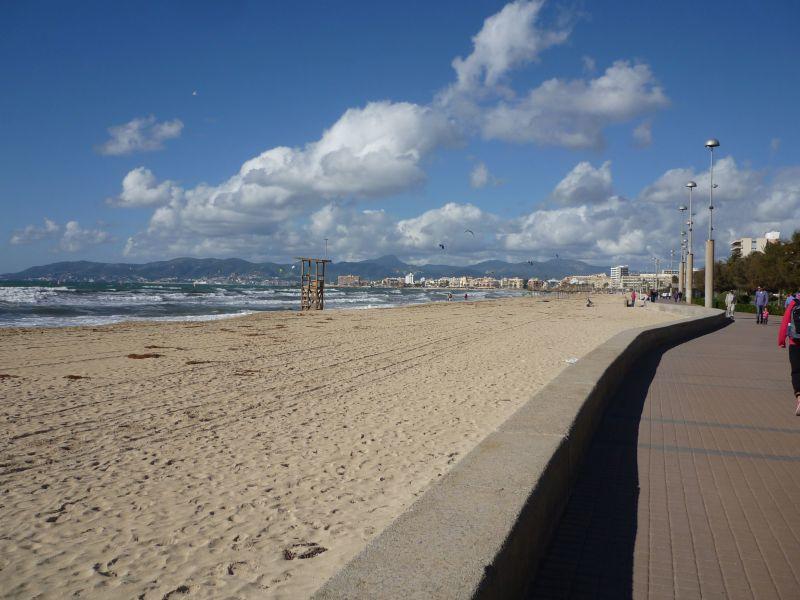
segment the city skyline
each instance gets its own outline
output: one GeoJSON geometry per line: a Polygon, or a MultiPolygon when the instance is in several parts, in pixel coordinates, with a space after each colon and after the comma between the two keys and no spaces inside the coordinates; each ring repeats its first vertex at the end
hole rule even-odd
{"type": "Polygon", "coordinates": [[[714,170],[717,259],[726,258],[731,240],[800,229],[800,167],[790,151],[797,136],[798,83],[785,76],[799,47],[790,31],[800,13],[795,3],[776,3],[767,11],[743,2],[641,6],[530,2],[385,6],[312,4],[310,13],[301,7],[198,3],[188,11],[176,5],[145,4],[144,9],[88,3],[80,11],[52,2],[3,5],[0,29],[0,59],[10,90],[0,101],[4,116],[0,157],[6,167],[0,188],[5,213],[0,273],[59,260],[143,261],[188,256],[280,261],[308,251],[323,255],[323,238],[338,261],[394,254],[409,262],[467,264],[489,259],[516,261],[564,258],[645,268],[652,256],[667,257],[678,245],[685,181],[695,180],[695,266],[701,266],[708,197],[708,136],[721,139],[714,170]]]}

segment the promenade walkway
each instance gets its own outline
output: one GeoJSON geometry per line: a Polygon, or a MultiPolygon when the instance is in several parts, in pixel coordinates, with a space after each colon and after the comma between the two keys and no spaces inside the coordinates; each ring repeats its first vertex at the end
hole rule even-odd
{"type": "Polygon", "coordinates": [[[525,600],[544,598],[800,598],[800,417],[795,417],[787,354],[776,346],[779,316],[774,315],[769,326],[756,326],[753,316],[740,314],[734,323],[715,332],[643,358],[610,404],[585,462],[575,490],[537,577],[530,582],[525,600]]]}

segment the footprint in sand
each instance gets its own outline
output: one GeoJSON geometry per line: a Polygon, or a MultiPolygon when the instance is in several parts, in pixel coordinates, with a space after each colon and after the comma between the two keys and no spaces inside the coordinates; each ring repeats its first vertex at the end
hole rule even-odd
{"type": "Polygon", "coordinates": [[[168,600],[175,595],[180,594],[188,594],[190,590],[189,586],[185,585],[182,585],[167,593],[163,596],[162,600],[168,600]]]}
{"type": "Polygon", "coordinates": [[[108,562],[107,561],[105,568],[103,567],[101,563],[96,563],[93,566],[93,570],[100,575],[106,577],[117,577],[117,573],[113,571],[110,567],[114,565],[118,560],[118,558],[116,558],[108,562]]]}
{"type": "Polygon", "coordinates": [[[327,551],[328,549],[314,542],[302,542],[293,544],[284,550],[284,560],[305,559],[312,558],[327,551]]]}

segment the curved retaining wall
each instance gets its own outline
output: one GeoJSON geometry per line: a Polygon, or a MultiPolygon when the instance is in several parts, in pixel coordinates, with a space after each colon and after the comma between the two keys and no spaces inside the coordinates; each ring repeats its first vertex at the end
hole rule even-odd
{"type": "Polygon", "coordinates": [[[317,600],[342,599],[425,599],[512,598],[521,596],[524,585],[535,571],[566,505],[579,466],[609,400],[639,355],[662,345],[676,343],[721,328],[726,322],[723,311],[666,303],[655,303],[644,309],[636,307],[630,310],[662,310],[678,313],[686,318],[661,325],[622,331],[565,370],[479,444],[314,595],[317,600]]]}

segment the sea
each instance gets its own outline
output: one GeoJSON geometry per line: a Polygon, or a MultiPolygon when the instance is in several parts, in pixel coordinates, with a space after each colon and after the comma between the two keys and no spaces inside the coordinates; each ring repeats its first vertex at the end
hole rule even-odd
{"type": "MultiPolygon", "coordinates": [[[[144,283],[92,283],[52,284],[24,282],[0,282],[0,328],[25,327],[30,328],[76,326],[94,326],[130,321],[202,321],[228,318],[262,311],[299,310],[300,287],[214,284],[144,283]]],[[[451,291],[455,300],[463,300],[463,293],[468,293],[470,301],[518,296],[526,292],[519,290],[452,290],[432,288],[340,288],[326,285],[326,309],[354,309],[385,308],[442,301],[446,301],[451,291]]]]}

